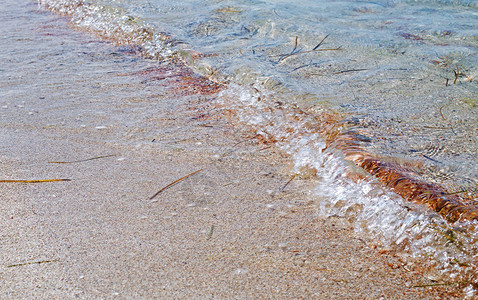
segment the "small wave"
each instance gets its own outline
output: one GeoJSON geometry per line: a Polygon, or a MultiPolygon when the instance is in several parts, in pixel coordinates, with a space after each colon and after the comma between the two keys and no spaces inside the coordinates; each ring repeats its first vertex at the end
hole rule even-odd
{"type": "Polygon", "coordinates": [[[90,1],[74,0],[38,0],[40,5],[56,13],[70,17],[70,23],[78,29],[93,33],[121,45],[128,45],[133,47],[145,57],[159,60],[176,58],[180,58],[184,60],[193,60],[201,55],[190,49],[189,46],[166,33],[161,32],[144,22],[141,18],[130,15],[122,8],[90,1]]]}
{"type": "MultiPolygon", "coordinates": [[[[179,73],[187,86],[204,86],[205,93],[216,93],[221,90],[219,94],[225,108],[235,111],[236,122],[254,128],[257,138],[264,142],[275,143],[295,160],[295,173],[312,173],[320,179],[313,193],[318,197],[320,215],[324,217],[337,216],[353,223],[357,233],[386,247],[392,247],[411,258],[427,259],[429,272],[434,276],[468,284],[477,282],[478,255],[476,227],[478,218],[478,208],[473,197],[467,198],[465,194],[452,193],[438,184],[428,182],[412,170],[420,168],[420,161],[410,161],[403,163],[381,157],[368,150],[367,145],[369,141],[366,118],[359,119],[319,106],[303,109],[292,103],[310,103],[304,99],[311,96],[291,91],[275,80],[245,73],[233,79],[242,85],[226,81],[226,77],[201,61],[202,55],[183,42],[149,25],[139,18],[130,15],[121,8],[88,1],[72,0],[39,0],[40,4],[56,13],[68,16],[74,26],[125,46],[124,51],[154,59],[178,61],[184,69],[179,73]]],[[[158,71],[163,76],[164,72],[156,70],[145,70],[145,80],[154,80],[154,72],[158,71]]]]}
{"type": "MultiPolygon", "coordinates": [[[[393,173],[394,166],[371,158],[356,144],[360,139],[350,137],[352,133],[341,133],[341,120],[339,115],[325,109],[318,110],[313,113],[303,111],[295,107],[276,103],[276,107],[271,107],[269,103],[277,100],[277,95],[272,93],[260,84],[256,84],[249,88],[232,84],[220,94],[226,108],[238,111],[236,121],[253,127],[262,140],[272,140],[292,157],[295,163],[294,172],[300,174],[305,172],[312,173],[319,178],[318,183],[312,194],[318,197],[319,214],[324,217],[337,216],[353,224],[357,234],[384,247],[390,247],[409,259],[417,259],[430,278],[470,284],[477,282],[478,254],[478,236],[475,229],[478,224],[470,211],[477,211],[475,206],[461,215],[462,219],[456,217],[457,209],[450,216],[451,208],[441,213],[437,206],[429,205],[435,212],[426,207],[432,197],[437,197],[439,187],[409,179],[406,174],[393,173]],[[382,164],[384,174],[377,174],[376,170],[361,163],[367,155],[371,164],[382,164]],[[392,191],[385,188],[383,184],[398,187],[392,191]],[[344,137],[354,144],[340,142],[344,137]],[[418,201],[418,195],[428,200],[418,201]],[[399,186],[400,179],[406,184],[399,186]],[[394,174],[401,177],[395,179],[394,174]]],[[[455,199],[446,199],[440,202],[450,206],[456,205],[455,199]]]]}

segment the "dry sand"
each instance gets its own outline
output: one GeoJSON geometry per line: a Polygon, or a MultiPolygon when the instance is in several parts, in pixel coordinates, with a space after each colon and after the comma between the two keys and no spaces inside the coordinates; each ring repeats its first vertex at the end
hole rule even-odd
{"type": "Polygon", "coordinates": [[[89,35],[72,31],[63,20],[46,13],[33,13],[34,6],[28,4],[17,6],[9,0],[11,21],[18,15],[25,17],[16,23],[14,32],[1,32],[10,41],[1,45],[3,53],[18,49],[1,69],[0,142],[1,179],[72,179],[66,182],[26,183],[0,183],[1,211],[0,298],[66,299],[71,298],[253,299],[262,298],[286,299],[297,298],[338,299],[432,299],[450,297],[444,294],[450,287],[413,287],[432,282],[388,252],[381,252],[354,236],[351,227],[338,218],[320,219],[317,215],[318,199],[308,193],[317,179],[295,179],[281,191],[290,178],[288,157],[273,147],[258,144],[244,128],[232,127],[213,104],[216,95],[178,95],[173,82],[158,81],[135,74],[156,64],[120,51],[113,45],[101,42],[89,35]],[[202,171],[166,189],[152,200],[148,199],[161,188],[198,169],[202,171]],[[78,161],[105,155],[115,155],[86,161],[78,161]],[[67,164],[55,164],[50,161],[71,161],[67,164]]]}

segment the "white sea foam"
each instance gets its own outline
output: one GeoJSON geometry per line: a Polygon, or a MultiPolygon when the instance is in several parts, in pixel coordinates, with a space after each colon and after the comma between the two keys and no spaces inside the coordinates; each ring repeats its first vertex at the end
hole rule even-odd
{"type": "MultiPolygon", "coordinates": [[[[258,83],[249,88],[233,84],[219,95],[225,107],[237,109],[237,121],[255,129],[258,134],[264,132],[275,137],[278,146],[291,155],[295,164],[293,172],[300,173],[305,167],[317,170],[318,183],[312,193],[317,199],[318,214],[323,217],[338,217],[352,224],[357,234],[363,238],[380,246],[397,251],[401,255],[413,260],[417,259],[428,264],[430,278],[456,282],[465,281],[474,282],[476,274],[474,273],[478,265],[478,246],[475,242],[478,238],[474,230],[476,222],[450,225],[437,214],[429,211],[423,206],[405,201],[400,196],[385,188],[370,176],[358,181],[350,179],[348,175],[353,167],[343,159],[340,153],[332,149],[324,151],[325,143],[320,135],[306,128],[305,123],[310,122],[306,116],[301,115],[300,120],[289,115],[294,113],[294,109],[267,109],[267,93],[261,93],[262,85],[258,83]],[[264,99],[259,103],[258,98],[264,99]]],[[[468,288],[470,295],[473,288],[468,288]]]]}

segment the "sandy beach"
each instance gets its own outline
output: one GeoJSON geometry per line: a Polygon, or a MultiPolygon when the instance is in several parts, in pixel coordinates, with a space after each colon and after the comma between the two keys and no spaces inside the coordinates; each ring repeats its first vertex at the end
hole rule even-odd
{"type": "Polygon", "coordinates": [[[1,180],[70,180],[34,183],[0,182],[1,209],[0,299],[68,299],[72,298],[169,299],[449,299],[455,295],[454,286],[441,286],[423,274],[420,267],[355,236],[351,225],[339,218],[319,218],[317,212],[319,200],[308,192],[319,178],[292,178],[289,157],[272,146],[261,144],[248,129],[229,123],[222,108],[216,104],[217,92],[198,93],[194,86],[184,86],[177,80],[179,71],[175,65],[144,59],[125,49],[86,33],[73,31],[65,19],[38,8],[34,2],[8,0],[2,10],[2,16],[10,22],[10,30],[2,29],[2,36],[9,42],[0,44],[3,63],[0,74],[0,142],[1,180]],[[151,199],[154,194],[170,184],[198,170],[200,171],[170,186],[151,199]]]}

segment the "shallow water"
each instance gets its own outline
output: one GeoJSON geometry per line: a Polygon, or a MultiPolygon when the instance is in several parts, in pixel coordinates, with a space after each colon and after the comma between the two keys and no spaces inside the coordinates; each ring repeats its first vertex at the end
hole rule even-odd
{"type": "MultiPolygon", "coordinates": [[[[151,55],[179,53],[200,73],[214,77],[223,82],[230,81],[244,85],[266,81],[268,90],[283,93],[275,84],[279,84],[292,92],[279,100],[288,103],[297,103],[304,108],[330,108],[346,114],[350,119],[367,119],[365,147],[376,154],[402,159],[412,158],[426,164],[426,170],[421,176],[427,180],[443,184],[452,192],[471,192],[475,195],[478,178],[477,134],[478,114],[478,85],[475,78],[478,74],[478,7],[477,1],[456,1],[451,5],[429,1],[379,1],[371,3],[356,1],[303,1],[299,2],[281,1],[264,2],[260,1],[136,1],[119,0],[115,1],[91,1],[90,9],[82,9],[76,16],[74,21],[79,27],[100,31],[111,38],[118,38],[118,27],[123,29],[122,38],[129,43],[142,44],[145,35],[133,27],[146,28],[153,33],[165,33],[168,38],[156,37],[145,45],[145,52],[151,55]],[[190,51],[202,53],[200,60],[190,51]]],[[[53,5],[77,1],[43,1],[53,5]]]]}
{"type": "Polygon", "coordinates": [[[130,47],[129,51],[160,59],[180,58],[196,71],[228,87],[221,95],[222,104],[238,112],[237,121],[253,127],[259,135],[275,141],[296,160],[296,173],[304,173],[304,168],[312,168],[321,180],[314,193],[332,200],[321,203],[320,215],[341,215],[351,220],[360,234],[376,237],[386,245],[393,245],[412,256],[430,256],[438,262],[436,275],[455,280],[474,281],[477,264],[474,227],[476,221],[451,224],[433,211],[406,201],[354,166],[341,145],[327,142],[331,135],[352,132],[356,138],[354,146],[369,154],[403,168],[408,176],[421,181],[438,185],[451,195],[462,195],[470,207],[475,206],[478,178],[478,86],[476,77],[478,73],[478,1],[454,1],[452,5],[441,1],[377,1],[372,3],[355,1],[268,1],[130,1],[122,0],[88,1],[47,0],[39,2],[55,11],[71,15],[74,26],[80,29],[91,31],[130,47]]]}

